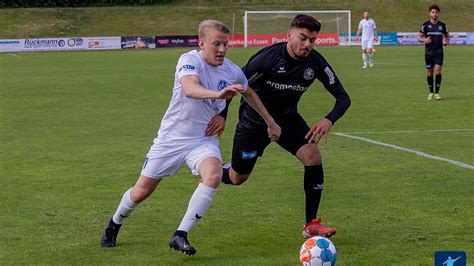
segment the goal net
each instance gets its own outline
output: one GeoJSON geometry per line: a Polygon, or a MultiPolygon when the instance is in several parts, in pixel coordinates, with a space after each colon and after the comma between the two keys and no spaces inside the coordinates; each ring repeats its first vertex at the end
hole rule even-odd
{"type": "Polygon", "coordinates": [[[279,42],[286,41],[287,37],[287,33],[292,19],[299,14],[306,14],[314,17],[321,22],[321,30],[317,38],[317,45],[350,45],[350,41],[351,23],[351,10],[309,11],[304,11],[245,11],[244,20],[244,47],[255,46],[264,46],[279,42]]]}

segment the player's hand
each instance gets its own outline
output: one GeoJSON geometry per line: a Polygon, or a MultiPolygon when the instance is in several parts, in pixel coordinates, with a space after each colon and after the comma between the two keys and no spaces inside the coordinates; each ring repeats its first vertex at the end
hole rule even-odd
{"type": "Polygon", "coordinates": [[[217,99],[231,99],[235,96],[240,92],[243,92],[244,90],[243,86],[240,84],[234,84],[227,87],[220,91],[219,91],[217,99]]]}
{"type": "Polygon", "coordinates": [[[277,141],[278,141],[281,135],[281,128],[276,122],[272,122],[274,123],[269,124],[267,129],[268,135],[272,142],[277,141]]]}
{"type": "Polygon", "coordinates": [[[428,44],[430,44],[432,42],[431,37],[428,37],[424,39],[424,42],[428,44]]]}
{"type": "Polygon", "coordinates": [[[357,43],[360,39],[360,37],[358,36],[357,37],[356,35],[355,40],[357,43]]]}
{"type": "Polygon", "coordinates": [[[208,124],[205,134],[207,136],[219,136],[224,132],[225,126],[225,120],[222,116],[218,115],[215,115],[208,124]]]}
{"type": "Polygon", "coordinates": [[[375,36],[374,39],[375,42],[378,42],[378,38],[379,40],[378,36],[375,36]]]}
{"type": "Polygon", "coordinates": [[[326,118],[324,118],[321,120],[312,127],[306,135],[304,139],[308,139],[308,143],[313,143],[318,144],[322,137],[323,139],[324,137],[324,143],[327,143],[327,139],[329,132],[332,127],[332,122],[326,118]]]}

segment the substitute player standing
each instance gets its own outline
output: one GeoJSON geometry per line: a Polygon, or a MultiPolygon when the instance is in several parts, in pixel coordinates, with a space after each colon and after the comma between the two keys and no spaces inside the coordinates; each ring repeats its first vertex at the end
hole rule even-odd
{"type": "Polygon", "coordinates": [[[228,41],[229,28],[221,22],[213,20],[205,20],[199,24],[199,43],[200,51],[192,51],[181,55],[177,64],[172,98],[168,108],[161,122],[161,126],[148,153],[139,178],[135,185],[125,192],[117,209],[104,231],[101,240],[102,247],[115,247],[117,235],[124,219],[145,199],[153,192],[164,176],[174,176],[180,168],[182,164],[186,163],[194,175],[200,175],[202,179],[191,198],[186,212],[178,228],[169,242],[170,247],[190,255],[195,253],[196,249],[190,245],[187,239],[187,235],[197,221],[203,217],[210,205],[216,193],[222,177],[222,169],[221,156],[217,140],[214,135],[222,133],[223,127],[209,130],[209,125],[214,124],[214,120],[222,119],[218,114],[226,107],[226,99],[232,98],[237,92],[241,93],[250,106],[254,107],[268,125],[267,137],[275,140],[279,137],[281,130],[271,117],[254,91],[248,87],[248,82],[241,69],[225,57],[228,41]]]}
{"type": "Polygon", "coordinates": [[[443,45],[447,45],[449,42],[449,33],[446,24],[438,20],[440,9],[438,5],[430,5],[429,10],[430,20],[422,24],[418,38],[418,41],[425,43],[425,60],[427,72],[427,80],[429,91],[428,100],[443,100],[439,93],[442,77],[441,72],[444,58],[443,45]],[[433,89],[433,68],[434,70],[435,78],[434,83],[435,87],[433,89]]]}
{"type": "Polygon", "coordinates": [[[378,40],[376,25],[375,21],[369,17],[369,12],[365,11],[363,14],[363,19],[359,23],[358,30],[356,34],[356,39],[359,40],[359,36],[362,32],[361,43],[362,50],[363,68],[367,68],[367,52],[369,55],[369,66],[372,67],[374,66],[373,52],[374,48],[374,41],[377,42],[378,40]]]}
{"type": "MultiPolygon", "coordinates": [[[[282,131],[280,138],[277,142],[280,146],[298,158],[304,167],[304,185],[306,208],[306,222],[302,234],[307,237],[317,235],[330,236],[335,233],[336,229],[323,226],[317,217],[317,213],[322,193],[324,178],[321,154],[316,145],[322,137],[326,141],[329,132],[334,123],[344,114],[352,102],[332,68],[322,55],[313,49],[316,43],[316,37],[321,27],[320,23],[313,17],[306,15],[298,15],[292,20],[288,36],[288,42],[274,44],[261,50],[251,57],[243,70],[249,80],[249,84],[259,96],[266,108],[281,127],[282,131]],[[299,113],[297,105],[301,97],[308,89],[317,78],[325,88],[336,100],[334,107],[326,116],[310,128],[299,113]]],[[[241,101],[239,112],[239,119],[234,136],[231,165],[227,164],[224,167],[223,182],[229,184],[240,185],[248,179],[257,161],[271,141],[266,133],[264,120],[245,102],[241,101]]]]}

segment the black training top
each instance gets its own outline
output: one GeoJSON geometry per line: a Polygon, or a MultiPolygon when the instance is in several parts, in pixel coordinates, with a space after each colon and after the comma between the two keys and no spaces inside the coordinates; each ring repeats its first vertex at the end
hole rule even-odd
{"type": "MultiPolygon", "coordinates": [[[[249,81],[249,85],[258,95],[271,115],[278,121],[285,118],[288,114],[297,113],[297,105],[304,92],[308,89],[316,78],[324,85],[325,89],[335,97],[336,101],[333,109],[326,116],[333,124],[344,114],[349,107],[351,102],[350,98],[331,67],[321,54],[314,50],[311,51],[307,58],[302,61],[294,59],[289,56],[286,47],[287,43],[278,43],[262,49],[250,58],[248,62],[242,69],[249,81]]],[[[239,122],[240,126],[249,127],[266,125],[262,118],[242,99],[239,112],[239,122]]]]}
{"type": "Polygon", "coordinates": [[[428,55],[438,54],[443,53],[443,35],[447,34],[448,30],[447,26],[443,22],[439,21],[434,25],[430,20],[422,24],[420,31],[424,36],[425,38],[430,37],[432,41],[431,43],[425,43],[425,53],[428,55]]]}

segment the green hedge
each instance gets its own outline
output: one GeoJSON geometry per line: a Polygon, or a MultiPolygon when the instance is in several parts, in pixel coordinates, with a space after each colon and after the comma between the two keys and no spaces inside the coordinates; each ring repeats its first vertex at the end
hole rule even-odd
{"type": "Polygon", "coordinates": [[[153,5],[157,4],[170,3],[176,0],[39,0],[4,0],[0,2],[0,8],[4,8],[8,7],[12,8],[29,7],[76,7],[99,6],[125,6],[148,5],[153,5]]]}

